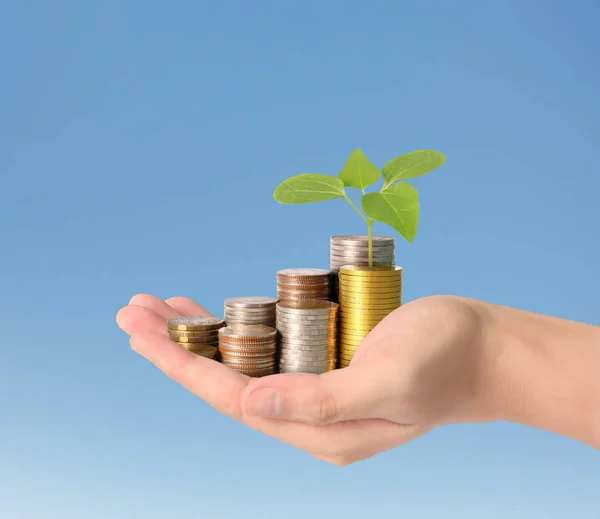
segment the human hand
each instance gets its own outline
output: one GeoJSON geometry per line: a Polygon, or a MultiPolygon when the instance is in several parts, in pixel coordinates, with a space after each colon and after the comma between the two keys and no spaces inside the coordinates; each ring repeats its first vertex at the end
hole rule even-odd
{"type": "Polygon", "coordinates": [[[483,421],[494,418],[486,407],[483,384],[483,349],[478,347],[481,336],[479,315],[467,300],[451,297],[429,297],[406,304],[389,315],[371,332],[357,351],[349,367],[319,375],[296,373],[279,374],[256,379],[249,378],[217,362],[193,354],[168,339],[165,320],[178,315],[210,315],[203,307],[187,298],[177,297],[163,301],[151,295],[141,294],[133,297],[129,305],[120,310],[117,316],[118,325],[131,336],[131,348],[153,363],[168,376],[205,401],[218,411],[266,434],[302,449],[319,458],[338,465],[346,465],[403,444],[424,434],[436,426],[463,421],[483,421]]]}

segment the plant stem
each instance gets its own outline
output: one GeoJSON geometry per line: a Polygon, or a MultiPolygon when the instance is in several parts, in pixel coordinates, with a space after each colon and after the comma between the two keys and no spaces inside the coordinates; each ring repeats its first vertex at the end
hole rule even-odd
{"type": "Polygon", "coordinates": [[[373,224],[374,220],[370,219],[367,220],[368,228],[368,255],[369,267],[373,267],[373,250],[372,239],[373,237],[372,232],[373,224]]]}
{"type": "Polygon", "coordinates": [[[356,206],[353,202],[348,196],[344,194],[344,197],[358,214],[359,214],[364,221],[368,223],[368,220],[363,214],[356,206]]]}

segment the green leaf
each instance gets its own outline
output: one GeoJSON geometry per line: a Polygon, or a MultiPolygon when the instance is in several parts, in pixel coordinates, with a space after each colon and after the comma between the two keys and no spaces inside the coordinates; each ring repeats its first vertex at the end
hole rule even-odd
{"type": "Polygon", "coordinates": [[[329,200],[337,198],[345,197],[344,184],[340,179],[330,176],[318,174],[301,174],[289,178],[280,184],[276,189],[273,196],[275,200],[283,204],[297,204],[317,202],[329,200]]]}
{"type": "Polygon", "coordinates": [[[443,165],[446,161],[446,157],[443,153],[431,150],[418,150],[403,155],[391,160],[383,167],[382,172],[384,179],[384,185],[383,190],[387,189],[391,184],[397,181],[418,177],[426,174],[443,165]]]}
{"type": "Polygon", "coordinates": [[[356,148],[352,153],[338,177],[343,181],[345,186],[356,188],[363,190],[367,187],[377,182],[380,176],[380,171],[366,156],[361,149],[356,148]]]}
{"type": "Polygon", "coordinates": [[[414,187],[407,183],[402,182],[391,186],[381,193],[369,193],[362,196],[362,205],[366,215],[370,218],[387,224],[391,226],[401,234],[407,240],[412,243],[416,235],[419,220],[420,208],[418,197],[418,192],[414,187]]]}

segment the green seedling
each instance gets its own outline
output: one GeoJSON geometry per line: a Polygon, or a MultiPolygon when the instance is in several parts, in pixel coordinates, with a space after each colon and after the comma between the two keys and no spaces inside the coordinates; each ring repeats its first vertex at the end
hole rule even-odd
{"type": "Polygon", "coordinates": [[[369,266],[372,266],[372,229],[374,220],[391,226],[410,243],[414,241],[419,221],[420,209],[418,191],[411,185],[402,181],[422,176],[443,165],[446,161],[445,154],[431,150],[417,150],[395,158],[386,163],[381,171],[366,156],[360,149],[356,149],[351,154],[342,170],[337,177],[320,174],[301,174],[288,178],[277,187],[274,193],[275,200],[283,204],[302,204],[344,198],[368,225],[368,240],[369,266]],[[345,187],[360,189],[362,193],[361,203],[364,213],[359,209],[346,193],[345,187]],[[378,192],[365,193],[366,188],[378,182],[382,175],[384,180],[382,189],[378,192]]]}

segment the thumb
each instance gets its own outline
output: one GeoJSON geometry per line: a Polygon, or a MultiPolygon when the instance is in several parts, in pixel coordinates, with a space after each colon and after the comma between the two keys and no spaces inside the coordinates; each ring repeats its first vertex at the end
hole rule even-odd
{"type": "Polygon", "coordinates": [[[244,391],[241,400],[242,411],[248,416],[295,421],[313,425],[324,425],[347,420],[370,418],[383,418],[385,410],[393,397],[393,383],[390,383],[391,369],[380,361],[376,363],[352,365],[346,368],[319,375],[300,373],[290,373],[272,376],[252,381],[244,391]]]}

